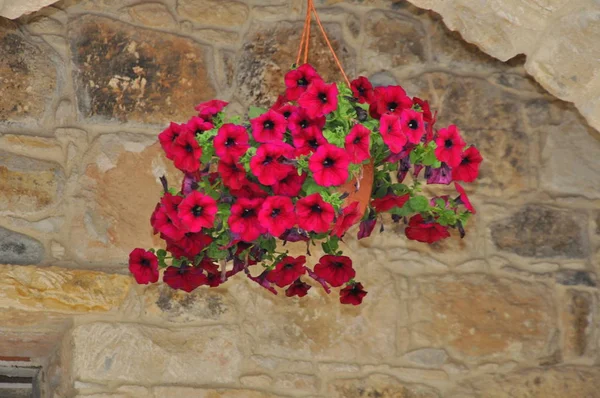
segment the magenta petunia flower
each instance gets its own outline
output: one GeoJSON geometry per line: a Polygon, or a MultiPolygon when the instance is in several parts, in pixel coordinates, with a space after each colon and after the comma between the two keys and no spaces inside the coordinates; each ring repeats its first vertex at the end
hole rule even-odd
{"type": "Polygon", "coordinates": [[[219,100],[211,100],[200,104],[195,107],[195,110],[199,112],[198,116],[208,121],[212,120],[212,118],[223,110],[228,104],[227,102],[219,100]]]}
{"type": "Polygon", "coordinates": [[[201,118],[196,116],[191,118],[186,124],[182,125],[182,127],[192,131],[196,137],[197,136],[202,134],[206,131],[210,130],[214,127],[213,124],[201,118]]]}
{"type": "Polygon", "coordinates": [[[285,76],[286,93],[284,94],[289,101],[296,101],[304,93],[312,82],[316,80],[322,80],[315,69],[310,64],[303,64],[296,69],[289,71],[285,76]]]}
{"type": "Polygon", "coordinates": [[[454,200],[459,204],[463,204],[468,211],[474,214],[476,214],[476,212],[469,199],[463,187],[457,183],[455,181],[455,185],[454,183],[456,189],[459,193],[459,197],[454,200]]]}
{"type": "Polygon", "coordinates": [[[375,98],[373,87],[369,80],[365,77],[361,76],[351,82],[351,88],[354,96],[358,101],[360,103],[370,103],[374,102],[375,98]]]}
{"type": "Polygon", "coordinates": [[[214,199],[197,191],[193,191],[180,203],[178,210],[178,215],[184,227],[190,232],[200,232],[202,228],[212,228],[214,223],[216,212],[217,214],[217,204],[214,199]]]}
{"type": "Polygon", "coordinates": [[[305,109],[309,117],[314,118],[329,114],[337,108],[338,100],[338,91],[336,83],[328,84],[321,80],[314,80],[310,85],[304,94],[302,94],[298,100],[298,104],[305,109]]]}
{"type": "Polygon", "coordinates": [[[229,225],[232,232],[239,235],[241,240],[247,242],[251,242],[257,239],[262,234],[266,232],[266,228],[260,222],[258,217],[263,201],[261,198],[252,199],[244,198],[240,198],[231,206],[231,214],[228,220],[229,225]]]}
{"type": "Polygon", "coordinates": [[[286,176],[296,168],[292,164],[285,164],[285,160],[294,159],[294,148],[287,144],[272,142],[260,145],[256,153],[250,160],[250,167],[252,172],[258,179],[261,184],[266,185],[273,185],[286,176]]]}
{"type": "Polygon", "coordinates": [[[222,158],[227,155],[230,155],[236,158],[238,158],[243,155],[249,147],[248,140],[249,142],[249,137],[245,127],[228,123],[222,126],[215,137],[213,142],[216,155],[222,158]]]}
{"type": "Polygon", "coordinates": [[[454,125],[450,125],[448,128],[440,129],[435,142],[437,146],[435,150],[435,154],[438,160],[445,162],[451,167],[453,168],[459,165],[462,160],[462,151],[466,144],[460,135],[458,128],[454,125]]]}
{"type": "Polygon", "coordinates": [[[285,256],[282,260],[278,262],[273,270],[271,270],[267,276],[268,281],[276,284],[277,286],[282,288],[289,285],[300,277],[306,273],[304,265],[306,261],[305,256],[300,256],[296,258],[289,256],[285,256]]]}
{"type": "Polygon", "coordinates": [[[459,164],[453,168],[452,173],[452,178],[457,181],[472,182],[478,177],[480,164],[483,160],[483,158],[478,150],[473,146],[471,146],[464,151],[461,155],[461,160],[459,164]]]}
{"type": "Polygon", "coordinates": [[[257,142],[264,143],[272,141],[281,141],[283,138],[287,128],[288,123],[283,115],[273,110],[268,110],[268,111],[256,118],[250,120],[252,131],[252,135],[257,142]]]}
{"type": "Polygon", "coordinates": [[[371,131],[361,124],[354,125],[345,139],[345,150],[349,154],[351,163],[360,163],[370,158],[369,145],[370,147],[370,137],[371,131]]]}
{"type": "Polygon", "coordinates": [[[222,180],[224,185],[229,188],[235,190],[240,190],[247,181],[246,172],[242,164],[235,157],[231,156],[225,156],[220,159],[218,165],[218,172],[222,180]]]}
{"type": "Polygon", "coordinates": [[[338,287],[354,278],[356,273],[352,266],[352,261],[349,257],[345,256],[324,255],[324,256],[320,258],[319,263],[315,265],[314,270],[315,273],[326,281],[333,287],[338,287]]]}
{"type": "Polygon", "coordinates": [[[348,169],[350,160],[347,152],[337,146],[330,144],[322,144],[317,150],[309,159],[309,167],[317,184],[325,187],[342,185],[348,179],[349,173],[348,169]]]}
{"type": "Polygon", "coordinates": [[[410,218],[408,227],[405,230],[405,234],[408,239],[428,243],[432,243],[449,237],[450,235],[447,227],[441,225],[434,221],[425,221],[420,213],[410,218]]]}
{"type": "Polygon", "coordinates": [[[298,278],[286,289],[285,293],[287,297],[291,297],[295,296],[302,297],[306,296],[311,287],[310,285],[304,282],[299,278],[298,278]]]}
{"type": "Polygon", "coordinates": [[[171,122],[169,126],[163,131],[159,134],[158,138],[161,145],[165,153],[165,155],[168,159],[173,160],[175,156],[172,150],[172,147],[175,141],[181,133],[183,127],[177,123],[171,122]]]}
{"type": "Polygon", "coordinates": [[[297,108],[288,119],[288,127],[292,134],[300,134],[304,130],[310,129],[314,127],[320,131],[324,128],[326,121],[326,117],[322,116],[316,118],[312,118],[308,116],[307,111],[301,108],[297,108]]]}
{"type": "Polygon", "coordinates": [[[411,109],[403,109],[400,118],[400,122],[401,128],[404,133],[407,137],[408,141],[413,144],[419,144],[422,138],[425,133],[425,128],[423,118],[423,113],[415,111],[411,109]]]}
{"type": "Polygon", "coordinates": [[[258,215],[258,220],[272,236],[277,237],[281,236],[285,231],[293,227],[296,223],[296,216],[293,203],[290,197],[284,196],[271,196],[264,201],[258,215]]]}
{"type": "Polygon", "coordinates": [[[427,180],[427,184],[443,184],[448,185],[452,180],[452,172],[446,163],[442,162],[439,168],[426,167],[425,175],[424,176],[427,180]]]}
{"type": "Polygon", "coordinates": [[[303,129],[296,133],[292,133],[293,144],[296,149],[296,156],[305,155],[315,151],[322,145],[327,143],[327,141],[323,135],[322,131],[315,126],[308,127],[310,128],[303,129]]]}
{"type": "Polygon", "coordinates": [[[410,199],[410,195],[407,194],[400,196],[393,194],[388,194],[381,198],[373,199],[371,202],[371,206],[379,213],[388,211],[394,208],[402,208],[406,202],[410,199]]]}
{"type": "Polygon", "coordinates": [[[307,177],[306,173],[299,174],[295,169],[289,172],[286,176],[278,181],[272,186],[273,192],[276,195],[281,195],[286,196],[293,197],[297,196],[300,192],[305,181],[307,177]]]}
{"type": "Polygon", "coordinates": [[[173,289],[183,290],[189,293],[198,287],[207,283],[207,279],[201,268],[191,267],[187,265],[182,265],[178,267],[169,266],[165,271],[163,277],[163,281],[173,289]]]}
{"type": "Polygon", "coordinates": [[[392,153],[400,153],[407,142],[407,137],[402,130],[400,120],[397,116],[385,114],[381,116],[380,123],[380,132],[384,142],[389,148],[392,153]]]}
{"type": "Polygon", "coordinates": [[[138,284],[145,284],[157,282],[159,277],[158,260],[155,254],[140,248],[136,248],[129,254],[129,270],[133,275],[138,284]]]}
{"type": "Polygon", "coordinates": [[[348,230],[351,227],[357,222],[360,217],[360,214],[358,208],[359,202],[354,202],[347,206],[342,209],[342,213],[339,215],[331,232],[331,236],[332,235],[342,238],[348,230]]]}
{"type": "Polygon", "coordinates": [[[188,129],[183,129],[178,136],[171,147],[171,151],[174,156],[173,159],[175,167],[185,172],[192,173],[200,169],[200,159],[202,155],[202,149],[196,141],[194,133],[188,129]]]}
{"type": "Polygon", "coordinates": [[[380,115],[389,114],[393,114],[400,117],[402,110],[412,107],[412,101],[406,94],[405,90],[399,86],[388,86],[386,87],[378,87],[375,94],[377,102],[377,111],[380,115]]]}
{"type": "Polygon", "coordinates": [[[323,233],[328,231],[335,217],[334,209],[332,205],[324,201],[319,193],[315,193],[299,200],[296,204],[297,221],[300,228],[308,231],[312,231],[318,233],[323,233]]]}

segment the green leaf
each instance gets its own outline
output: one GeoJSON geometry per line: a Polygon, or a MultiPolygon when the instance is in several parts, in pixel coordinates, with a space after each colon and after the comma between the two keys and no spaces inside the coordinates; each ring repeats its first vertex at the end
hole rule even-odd
{"type": "Polygon", "coordinates": [[[411,209],[415,211],[416,212],[423,212],[427,210],[429,206],[429,202],[427,198],[423,196],[416,196],[411,198],[410,198],[408,202],[407,202],[411,209]]]}
{"type": "Polygon", "coordinates": [[[260,116],[261,115],[266,112],[267,112],[267,109],[253,106],[250,106],[249,108],[248,115],[249,119],[253,119],[260,116]]]}
{"type": "Polygon", "coordinates": [[[157,250],[156,254],[159,259],[164,259],[167,255],[167,254],[166,250],[162,249],[158,249],[160,250],[157,250]]]}

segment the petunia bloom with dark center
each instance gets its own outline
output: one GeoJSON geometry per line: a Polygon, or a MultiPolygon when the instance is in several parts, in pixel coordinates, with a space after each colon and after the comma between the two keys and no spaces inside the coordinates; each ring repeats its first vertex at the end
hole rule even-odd
{"type": "Polygon", "coordinates": [[[268,281],[276,284],[277,286],[282,287],[288,286],[306,272],[304,265],[306,261],[305,256],[300,256],[296,258],[289,256],[285,256],[282,260],[278,262],[273,270],[271,270],[267,276],[268,281]]]}
{"type": "Polygon", "coordinates": [[[145,284],[157,282],[159,277],[158,260],[155,254],[140,248],[136,248],[129,254],[129,270],[133,275],[138,284],[145,284]]]}
{"type": "Polygon", "coordinates": [[[279,237],[287,230],[292,228],[296,223],[296,216],[294,206],[291,198],[286,196],[271,196],[264,201],[258,215],[258,220],[267,230],[272,236],[279,237]]]}
{"type": "Polygon", "coordinates": [[[439,130],[436,140],[436,145],[435,154],[438,160],[447,163],[452,168],[458,166],[462,160],[462,151],[466,144],[460,136],[460,133],[455,125],[451,125],[447,128],[439,130]]]}
{"type": "Polygon", "coordinates": [[[452,178],[457,181],[473,182],[478,176],[480,165],[483,160],[483,158],[478,150],[473,146],[471,146],[464,151],[461,155],[461,160],[459,164],[453,168],[452,173],[452,178]]]}
{"type": "Polygon", "coordinates": [[[321,80],[315,80],[310,85],[306,91],[302,94],[298,100],[298,104],[306,111],[308,116],[312,118],[320,117],[328,114],[332,112],[337,108],[338,102],[338,89],[336,83],[327,84],[321,80]]]}
{"type": "Polygon", "coordinates": [[[252,135],[257,142],[264,143],[272,141],[281,141],[283,138],[287,128],[288,122],[283,115],[271,109],[258,117],[250,120],[252,131],[252,135]]]}
{"type": "Polygon", "coordinates": [[[360,163],[370,158],[370,151],[369,151],[371,131],[361,124],[354,125],[345,139],[345,150],[349,154],[351,163],[360,163]]]}
{"type": "Polygon", "coordinates": [[[212,198],[197,191],[193,191],[180,203],[178,210],[178,214],[181,221],[188,231],[193,232],[199,232],[203,228],[212,228],[215,220],[215,216],[218,210],[216,201],[212,198]]]}
{"type": "Polygon", "coordinates": [[[232,232],[239,235],[240,239],[245,242],[251,242],[255,240],[266,231],[265,226],[259,222],[258,215],[264,200],[260,198],[252,199],[244,198],[240,198],[231,206],[231,214],[228,220],[229,225],[232,232]]]}
{"type": "Polygon", "coordinates": [[[368,293],[364,290],[362,283],[355,282],[350,284],[344,288],[340,290],[340,303],[344,304],[348,304],[357,305],[361,304],[363,299],[368,293]]]}
{"type": "Polygon", "coordinates": [[[338,287],[354,278],[356,273],[352,266],[352,261],[349,257],[345,256],[324,255],[324,256],[320,258],[319,263],[315,265],[314,270],[315,273],[326,281],[333,287],[338,287]]]}
{"type": "Polygon", "coordinates": [[[313,155],[309,158],[309,169],[313,174],[316,183],[322,186],[339,186],[346,182],[349,175],[348,166],[349,168],[350,159],[346,151],[334,145],[326,143],[320,146],[313,155]]]}
{"type": "Polygon", "coordinates": [[[285,76],[286,93],[284,94],[289,101],[295,101],[306,91],[308,87],[313,81],[322,79],[311,65],[307,64],[303,64],[296,69],[288,72],[285,76]]]}
{"type": "Polygon", "coordinates": [[[296,204],[296,210],[298,226],[302,229],[319,233],[323,233],[328,231],[335,216],[334,209],[332,205],[324,201],[319,193],[315,193],[299,200],[296,204]]]}
{"type": "Polygon", "coordinates": [[[249,134],[243,126],[227,123],[220,127],[218,132],[214,139],[214,146],[216,155],[221,158],[229,155],[235,158],[238,158],[244,154],[249,147],[249,134]]]}

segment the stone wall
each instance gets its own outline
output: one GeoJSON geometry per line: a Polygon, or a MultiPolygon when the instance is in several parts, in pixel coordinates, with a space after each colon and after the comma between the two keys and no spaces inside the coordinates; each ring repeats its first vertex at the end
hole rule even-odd
{"type": "MultiPolygon", "coordinates": [[[[267,105],[282,88],[282,76],[294,60],[303,18],[303,1],[221,0],[66,0],[16,21],[0,20],[0,260],[0,330],[0,358],[19,357],[45,366],[42,383],[49,397],[419,397],[598,397],[599,321],[597,278],[600,254],[600,145],[591,129],[573,106],[554,98],[527,75],[522,57],[503,63],[484,54],[445,28],[440,17],[396,0],[320,0],[315,2],[350,76],[366,75],[379,84],[401,83],[411,95],[430,99],[439,112],[439,125],[456,123],[485,156],[480,181],[469,190],[478,213],[469,224],[465,240],[455,238],[429,247],[404,240],[402,228],[392,226],[366,240],[345,242],[369,293],[362,307],[350,308],[314,289],[302,300],[277,297],[243,280],[185,295],[159,286],[135,287],[125,268],[130,249],[158,245],[147,220],[160,194],[159,175],[179,176],[162,155],[155,138],[168,121],[186,121],[197,102],[215,97],[232,101],[231,109],[240,114],[248,104],[267,105]]],[[[317,36],[313,38],[311,60],[328,79],[340,79],[324,45],[317,36]]]]}

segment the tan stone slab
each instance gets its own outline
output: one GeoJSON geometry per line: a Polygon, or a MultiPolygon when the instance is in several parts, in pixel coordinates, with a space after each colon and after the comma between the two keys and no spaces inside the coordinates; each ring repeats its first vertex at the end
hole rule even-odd
{"type": "Polygon", "coordinates": [[[132,280],[129,276],[101,273],[103,272],[66,269],[55,267],[41,267],[0,265],[0,309],[14,309],[28,311],[46,311],[71,314],[79,314],[93,312],[104,312],[118,308],[125,298],[129,290],[132,280]]]}
{"type": "Polygon", "coordinates": [[[21,15],[34,12],[44,7],[56,2],[58,0],[2,0],[0,3],[0,17],[3,17],[11,19],[15,19],[21,16],[21,15]]]}

